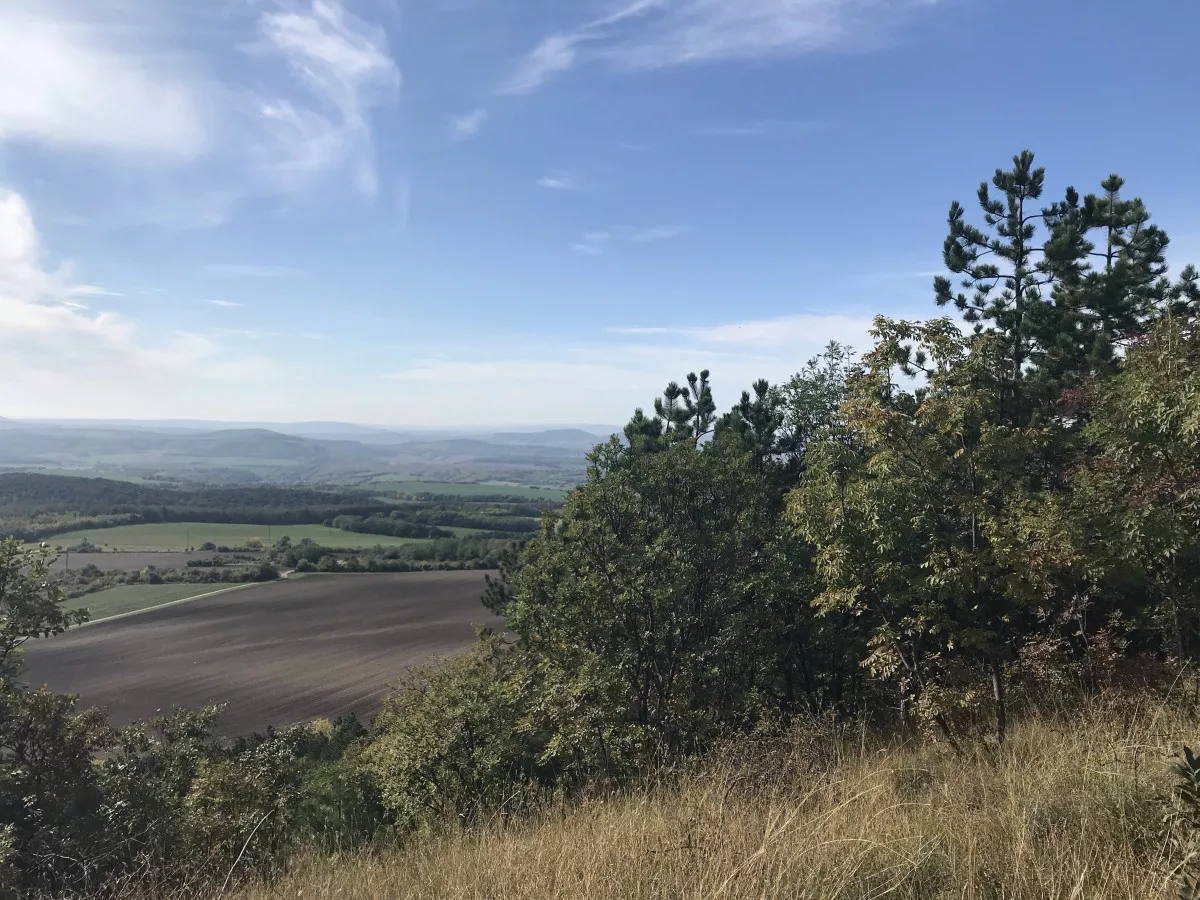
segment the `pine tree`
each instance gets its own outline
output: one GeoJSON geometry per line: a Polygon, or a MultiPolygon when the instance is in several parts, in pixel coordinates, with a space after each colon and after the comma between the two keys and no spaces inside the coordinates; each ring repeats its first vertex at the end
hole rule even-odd
{"type": "Polygon", "coordinates": [[[1141,199],[1122,197],[1123,179],[1111,174],[1101,185],[1101,193],[1082,198],[1073,187],[1067,187],[1062,200],[1037,209],[1045,184],[1045,168],[1034,168],[1034,154],[1026,150],[1014,157],[1012,170],[997,169],[990,184],[982,182],[977,194],[986,229],[970,225],[959,202],[951,205],[943,259],[950,272],[963,276],[959,293],[944,276],[934,280],[937,305],[953,304],[978,334],[987,331],[1000,336],[1007,363],[999,404],[1001,420],[1013,424],[1033,424],[1055,415],[1055,405],[1064,392],[1117,369],[1124,345],[1147,330],[1173,296],[1184,302],[1197,291],[1186,278],[1173,288],[1165,277],[1166,233],[1149,223],[1150,215],[1141,199]]]}
{"type": "Polygon", "coordinates": [[[653,452],[664,449],[678,442],[690,440],[696,446],[713,431],[716,420],[715,405],[709,380],[709,370],[703,370],[699,375],[689,373],[686,388],[673,381],[665,388],[662,396],[654,401],[655,416],[651,419],[639,406],[623,431],[632,450],[653,452]]]}
{"type": "Polygon", "coordinates": [[[730,441],[739,449],[749,453],[754,464],[760,468],[778,452],[778,433],[784,418],[778,391],[772,388],[767,380],[759,380],[752,385],[753,393],[743,390],[739,402],[718,421],[716,432],[719,438],[730,441]]]}

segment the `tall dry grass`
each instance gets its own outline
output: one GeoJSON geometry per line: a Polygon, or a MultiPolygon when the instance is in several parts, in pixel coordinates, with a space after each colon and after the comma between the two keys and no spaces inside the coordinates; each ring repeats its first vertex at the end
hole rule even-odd
{"type": "Polygon", "coordinates": [[[944,747],[909,744],[874,747],[866,737],[843,734],[838,741],[804,732],[773,748],[752,744],[728,748],[688,774],[644,788],[550,807],[530,821],[486,824],[470,831],[412,840],[406,848],[341,859],[299,858],[282,879],[238,892],[240,900],[279,898],[358,900],[614,900],[661,898],[865,900],[869,898],[1028,900],[1137,900],[1169,894],[1163,877],[1169,865],[1161,824],[1163,801],[1171,789],[1171,760],[1183,743],[1198,739],[1195,717],[1167,703],[1151,705],[1108,703],[1064,719],[1034,718],[1015,727],[1001,756],[982,748],[958,756],[944,747]]]}

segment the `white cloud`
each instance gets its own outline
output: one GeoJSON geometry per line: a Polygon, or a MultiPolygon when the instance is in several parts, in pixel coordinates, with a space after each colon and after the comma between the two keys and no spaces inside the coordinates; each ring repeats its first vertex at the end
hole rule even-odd
{"type": "Polygon", "coordinates": [[[451,118],[451,130],[454,136],[459,139],[467,139],[478,134],[489,117],[487,110],[478,108],[467,113],[451,118]]]}
{"type": "Polygon", "coordinates": [[[549,190],[562,190],[567,191],[577,189],[577,186],[571,178],[564,176],[545,176],[538,179],[536,183],[538,186],[549,190]]]}
{"type": "Polygon", "coordinates": [[[936,0],[640,0],[580,25],[576,30],[549,35],[517,64],[501,92],[526,93],[537,89],[555,75],[569,70],[584,61],[599,61],[622,70],[640,70],[716,61],[788,56],[832,48],[857,47],[877,41],[882,34],[915,11],[935,5],[936,0]]]}
{"type": "Polygon", "coordinates": [[[614,243],[647,244],[670,239],[689,233],[692,229],[688,226],[676,225],[664,225],[648,227],[617,226],[610,229],[585,232],[572,246],[572,250],[589,255],[601,255],[614,243]]]}
{"type": "Polygon", "coordinates": [[[148,333],[129,318],[107,311],[91,313],[70,298],[82,292],[84,296],[104,296],[87,290],[88,285],[72,285],[67,268],[52,273],[43,266],[39,235],[28,205],[20,194],[0,188],[0,388],[11,401],[9,407],[16,415],[65,414],[72,410],[86,413],[95,398],[118,398],[136,407],[145,402],[150,407],[166,410],[186,398],[199,382],[225,379],[240,365],[263,373],[275,365],[267,359],[229,359],[209,337],[187,332],[148,333]]]}
{"type": "Polygon", "coordinates": [[[208,299],[202,302],[222,308],[232,308],[241,307],[243,304],[233,301],[218,299],[208,299]]]}
{"type": "Polygon", "coordinates": [[[38,15],[13,8],[0,8],[0,140],[25,140],[127,153],[192,158],[208,148],[208,122],[203,100],[190,85],[146,60],[107,45],[98,30],[74,25],[50,9],[38,15]]]}
{"type": "MultiPolygon", "coordinates": [[[[278,4],[164,4],[149,0],[0,0],[0,141],[105,153],[120,163],[151,161],[157,165],[117,171],[137,172],[137,190],[121,193],[134,219],[193,225],[220,224],[245,197],[304,190],[326,176],[341,175],[368,196],[377,190],[370,119],[373,111],[397,97],[401,78],[383,31],[347,11],[340,0],[307,0],[278,4]],[[216,37],[201,44],[196,34],[216,37]]],[[[109,221],[117,212],[110,202],[104,212],[109,221]]]]}

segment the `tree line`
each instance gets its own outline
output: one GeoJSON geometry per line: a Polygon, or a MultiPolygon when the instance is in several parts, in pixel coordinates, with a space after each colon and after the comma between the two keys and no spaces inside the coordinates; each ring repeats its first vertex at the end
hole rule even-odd
{"type": "MultiPolygon", "coordinates": [[[[111,480],[27,473],[0,474],[0,533],[31,541],[46,539],[65,532],[128,525],[174,522],[232,523],[276,526],[322,524],[353,532],[419,538],[450,538],[449,526],[525,534],[535,530],[542,507],[532,503],[468,497],[427,500],[390,499],[364,490],[344,488],[317,489],[282,486],[202,487],[164,487],[111,480]]],[[[545,506],[557,506],[557,502],[547,500],[545,506]]]]}

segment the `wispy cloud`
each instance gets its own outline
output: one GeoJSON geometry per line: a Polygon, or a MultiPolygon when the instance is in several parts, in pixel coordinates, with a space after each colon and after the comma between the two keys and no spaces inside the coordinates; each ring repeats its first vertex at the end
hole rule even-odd
{"type": "Polygon", "coordinates": [[[74,285],[67,289],[70,296],[107,297],[120,297],[124,295],[119,292],[113,291],[97,285],[74,285]]]}
{"type": "Polygon", "coordinates": [[[203,301],[204,303],[218,307],[225,308],[232,308],[241,307],[243,304],[233,301],[218,299],[208,299],[203,301]]]}
{"type": "Polygon", "coordinates": [[[577,252],[589,255],[599,255],[605,252],[613,237],[612,233],[607,231],[593,231],[584,233],[576,242],[572,244],[572,249],[577,252]]]}
{"type": "Polygon", "coordinates": [[[575,190],[579,187],[574,180],[567,176],[558,175],[554,176],[545,176],[537,180],[536,184],[544,189],[566,191],[575,190]]]}
{"type": "Polygon", "coordinates": [[[585,62],[599,62],[623,70],[642,70],[716,61],[788,56],[835,48],[856,48],[871,43],[907,17],[935,5],[935,0],[640,0],[613,8],[608,14],[581,23],[576,29],[553,34],[545,38],[519,62],[500,90],[507,93],[526,93],[537,89],[554,76],[585,62]]]}
{"type": "Polygon", "coordinates": [[[488,111],[482,108],[478,108],[467,113],[450,118],[452,135],[458,139],[466,139],[476,136],[490,117],[488,111]]]}
{"type": "Polygon", "coordinates": [[[268,44],[279,54],[316,101],[304,108],[285,98],[264,104],[263,116],[274,125],[279,144],[275,166],[285,177],[306,175],[345,162],[351,163],[357,188],[371,194],[378,188],[372,156],[368,111],[373,107],[393,99],[400,86],[400,71],[389,53],[384,31],[347,12],[338,0],[314,0],[308,11],[265,13],[258,24],[268,44]]]}
{"type": "Polygon", "coordinates": [[[675,225],[662,225],[649,227],[616,226],[610,229],[586,232],[571,246],[574,251],[590,255],[601,255],[612,245],[617,243],[634,244],[647,244],[671,239],[692,232],[691,226],[675,225]]]}
{"type": "Polygon", "coordinates": [[[665,225],[646,228],[628,228],[618,229],[618,236],[634,243],[649,243],[674,238],[688,233],[692,230],[690,226],[674,225],[665,225]]]}
{"type": "Polygon", "coordinates": [[[275,265],[247,264],[213,264],[202,267],[202,271],[208,275],[220,278],[271,278],[294,277],[302,275],[303,271],[297,268],[275,265]]]}
{"type": "MultiPolygon", "coordinates": [[[[244,197],[305,189],[323,177],[344,174],[366,195],[377,189],[370,120],[372,110],[397,98],[401,75],[382,30],[347,11],[340,0],[297,0],[287,3],[160,4],[157,0],[58,0],[42,3],[0,3],[0,85],[19,86],[19,90],[0,87],[0,141],[57,147],[155,164],[138,169],[138,191],[121,194],[138,219],[219,224],[244,197]],[[195,32],[220,34],[220,47],[235,47],[244,57],[236,63],[194,41],[195,32]]],[[[111,202],[104,215],[114,217],[111,202]]]]}
{"type": "Polygon", "coordinates": [[[501,94],[518,94],[531,92],[540,87],[554,75],[571,69],[575,64],[577,57],[577,46],[587,36],[583,32],[573,35],[553,35],[545,39],[518,64],[512,74],[499,88],[501,94]]]}
{"type": "Polygon", "coordinates": [[[762,348],[781,348],[816,341],[824,343],[830,340],[861,345],[871,326],[871,318],[836,315],[810,314],[798,314],[770,319],[754,320],[708,326],[658,326],[614,327],[609,329],[610,333],[628,336],[672,336],[688,338],[705,345],[727,345],[762,348]]]}

